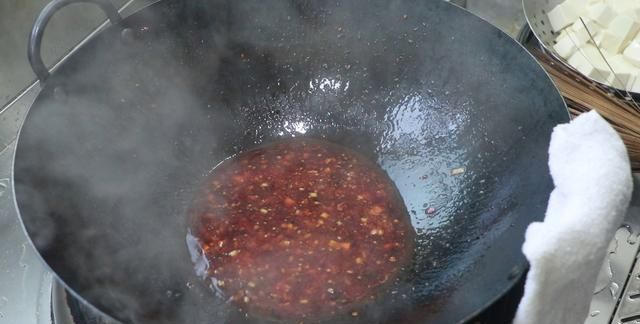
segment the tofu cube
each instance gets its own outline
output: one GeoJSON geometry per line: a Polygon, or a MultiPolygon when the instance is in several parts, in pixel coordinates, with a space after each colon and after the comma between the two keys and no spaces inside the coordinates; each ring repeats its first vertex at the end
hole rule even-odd
{"type": "Polygon", "coordinates": [[[619,89],[630,89],[633,85],[640,69],[635,68],[625,59],[623,55],[618,54],[606,58],[613,71],[608,81],[609,85],[619,89]]]}
{"type": "Polygon", "coordinates": [[[609,65],[604,61],[615,54],[611,54],[605,50],[599,49],[595,46],[591,44],[587,44],[580,48],[583,55],[588,61],[592,65],[599,69],[610,71],[609,65]]]}
{"type": "Polygon", "coordinates": [[[604,27],[608,27],[610,22],[614,19],[617,14],[615,10],[608,4],[603,2],[588,6],[587,13],[588,17],[596,22],[600,25],[604,27]]]}
{"type": "Polygon", "coordinates": [[[637,79],[638,79],[635,75],[633,76],[632,76],[628,83],[627,87],[624,89],[627,91],[634,92],[633,89],[634,86],[637,79]]]}
{"type": "Polygon", "coordinates": [[[586,41],[581,42],[577,34],[565,28],[561,33],[556,39],[556,43],[553,47],[557,54],[563,58],[567,59],[580,47],[586,43],[586,41]]]}
{"type": "Polygon", "coordinates": [[[564,0],[566,8],[571,10],[576,13],[578,17],[587,15],[587,8],[588,8],[585,4],[585,0],[564,0]]]}
{"type": "Polygon", "coordinates": [[[629,89],[627,90],[636,93],[640,93],[640,78],[636,78],[636,79],[632,87],[629,89]]]}
{"type": "Polygon", "coordinates": [[[579,49],[569,58],[568,63],[581,73],[593,79],[606,84],[611,77],[611,73],[601,56],[599,60],[592,50],[596,50],[597,55],[600,55],[597,50],[593,45],[587,44],[586,46],[579,49]]]}
{"type": "Polygon", "coordinates": [[[551,27],[554,32],[558,32],[570,25],[580,16],[567,2],[562,2],[547,13],[551,27]]]}
{"type": "Polygon", "coordinates": [[[616,0],[611,4],[619,14],[628,15],[637,20],[640,20],[640,3],[636,0],[616,0]]]}
{"type": "Polygon", "coordinates": [[[595,40],[597,45],[601,48],[609,52],[613,53],[617,53],[621,52],[624,48],[624,39],[613,33],[607,29],[601,32],[596,36],[595,40]]]}
{"type": "Polygon", "coordinates": [[[606,84],[610,78],[611,76],[611,72],[604,70],[599,69],[590,65],[582,65],[577,67],[577,70],[584,75],[585,75],[599,82],[606,84]]]}
{"type": "Polygon", "coordinates": [[[629,45],[626,48],[623,53],[624,57],[632,64],[638,67],[640,67],[640,38],[636,37],[635,39],[631,41],[629,45]]]}
{"type": "Polygon", "coordinates": [[[581,20],[579,17],[567,30],[572,31],[575,35],[574,39],[580,40],[579,47],[591,40],[590,33],[594,40],[596,36],[603,28],[599,25],[593,20],[585,17],[581,20]]]}
{"type": "Polygon", "coordinates": [[[618,51],[622,51],[623,48],[627,46],[630,41],[634,38],[640,29],[640,24],[633,18],[627,15],[619,14],[611,21],[607,29],[611,34],[615,35],[622,40],[622,48],[618,51]]]}

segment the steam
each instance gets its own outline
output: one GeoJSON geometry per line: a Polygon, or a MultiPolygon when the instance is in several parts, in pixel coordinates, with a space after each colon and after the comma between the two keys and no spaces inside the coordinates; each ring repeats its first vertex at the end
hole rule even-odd
{"type": "MultiPolygon", "coordinates": [[[[216,304],[205,286],[200,288],[184,242],[188,227],[185,213],[194,190],[208,169],[228,153],[218,148],[232,134],[225,125],[233,123],[223,114],[215,112],[221,104],[202,94],[198,81],[205,75],[185,60],[196,59],[185,53],[180,39],[145,34],[137,27],[138,40],[122,42],[118,34],[107,35],[106,48],[113,53],[79,53],[76,57],[77,71],[72,72],[68,83],[52,79],[47,86],[60,88],[56,93],[31,111],[27,127],[21,140],[24,149],[18,152],[17,195],[22,214],[36,245],[59,275],[83,297],[120,320],[133,323],[166,323],[203,322],[221,318],[209,310],[216,304]],[[146,41],[155,38],[154,44],[150,45],[146,41]]],[[[215,74],[222,52],[212,52],[207,55],[208,73],[215,74]]],[[[161,25],[163,21],[147,21],[151,27],[161,25]]],[[[209,85],[210,92],[218,92],[214,85],[209,85]]]]}

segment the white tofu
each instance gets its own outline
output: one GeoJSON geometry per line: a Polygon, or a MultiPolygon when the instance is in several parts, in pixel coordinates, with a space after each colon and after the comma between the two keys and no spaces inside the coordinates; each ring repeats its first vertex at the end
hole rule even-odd
{"type": "Polygon", "coordinates": [[[627,71],[630,73],[635,74],[640,73],[640,69],[631,64],[624,55],[620,54],[616,54],[611,56],[612,57],[607,56],[607,60],[615,72],[620,72],[627,71]]]}
{"type": "Polygon", "coordinates": [[[606,58],[608,62],[609,57],[614,56],[605,50],[601,49],[600,50],[595,46],[591,44],[587,44],[579,49],[588,61],[591,64],[600,69],[610,71],[609,67],[605,59],[606,58]]]}
{"type": "Polygon", "coordinates": [[[629,45],[626,48],[623,53],[624,57],[632,64],[638,67],[640,67],[640,38],[636,37],[635,39],[631,41],[629,45]]]}
{"type": "Polygon", "coordinates": [[[600,48],[612,53],[620,53],[624,48],[624,39],[613,33],[607,29],[597,34],[595,39],[596,43],[600,48]]]}
{"type": "Polygon", "coordinates": [[[610,71],[602,70],[592,66],[593,65],[583,65],[576,67],[577,70],[584,75],[585,75],[593,79],[602,83],[607,83],[611,76],[611,72],[610,71]]]}
{"type": "Polygon", "coordinates": [[[560,32],[553,47],[558,55],[566,59],[570,65],[583,74],[593,79],[620,89],[624,89],[640,93],[640,34],[640,0],[565,0],[548,13],[551,27],[555,32],[560,32]]]}
{"type": "Polygon", "coordinates": [[[613,71],[608,81],[608,84],[616,88],[621,89],[630,89],[633,85],[638,74],[640,70],[636,68],[626,61],[623,55],[617,54],[618,55],[607,56],[607,60],[613,71]]]}
{"type": "Polygon", "coordinates": [[[627,87],[624,89],[627,91],[634,92],[632,90],[638,77],[637,78],[634,74],[628,82],[627,87]]]}
{"type": "Polygon", "coordinates": [[[564,2],[566,7],[565,8],[569,9],[576,13],[578,17],[581,16],[586,16],[587,12],[587,7],[585,4],[585,0],[565,0],[564,2]]]}
{"type": "Polygon", "coordinates": [[[616,11],[612,7],[612,6],[605,2],[601,3],[597,3],[593,5],[589,5],[587,11],[587,16],[596,22],[600,25],[604,27],[608,27],[610,22],[614,19],[617,15],[616,11]]]}
{"type": "Polygon", "coordinates": [[[572,31],[575,35],[574,39],[579,40],[580,42],[579,47],[591,40],[589,33],[595,38],[596,36],[603,28],[590,18],[585,17],[581,19],[579,18],[568,28],[564,30],[572,31]]]}
{"type": "Polygon", "coordinates": [[[569,58],[568,63],[581,73],[595,80],[605,83],[611,78],[611,72],[597,50],[593,45],[588,44],[579,49],[569,58]]]}
{"type": "Polygon", "coordinates": [[[627,90],[636,93],[640,93],[640,78],[636,78],[636,79],[632,87],[629,89],[627,90]]]}
{"type": "Polygon", "coordinates": [[[632,87],[635,80],[630,74],[617,74],[619,73],[613,74],[612,72],[606,82],[603,82],[606,84],[617,89],[626,90],[632,87]]]}
{"type": "Polygon", "coordinates": [[[553,47],[557,54],[566,59],[567,59],[580,47],[586,43],[587,41],[581,42],[578,36],[573,32],[566,29],[561,32],[561,33],[556,39],[556,43],[553,47]]]}
{"type": "Polygon", "coordinates": [[[611,34],[615,35],[622,40],[622,48],[618,49],[620,53],[636,35],[640,29],[640,24],[633,18],[627,15],[623,14],[619,14],[611,21],[607,29],[611,34]]]}
{"type": "Polygon", "coordinates": [[[558,32],[570,25],[579,17],[579,13],[574,10],[572,5],[568,4],[568,2],[562,2],[551,10],[547,15],[548,16],[551,27],[554,32],[558,32]]]}
{"type": "Polygon", "coordinates": [[[640,20],[640,2],[637,0],[613,0],[612,7],[620,14],[628,15],[637,20],[640,20]]]}

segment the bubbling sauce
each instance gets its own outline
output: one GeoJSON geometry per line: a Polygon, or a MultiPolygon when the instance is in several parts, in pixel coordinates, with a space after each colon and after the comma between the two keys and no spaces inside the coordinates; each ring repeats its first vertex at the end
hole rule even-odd
{"type": "Polygon", "coordinates": [[[359,154],[341,146],[318,140],[296,138],[277,141],[240,154],[224,161],[213,170],[194,206],[192,231],[208,264],[205,275],[212,279],[216,290],[244,310],[255,315],[293,320],[326,318],[341,314],[357,314],[356,309],[381,297],[394,283],[412,256],[414,233],[403,203],[391,180],[379,167],[359,154]]]}

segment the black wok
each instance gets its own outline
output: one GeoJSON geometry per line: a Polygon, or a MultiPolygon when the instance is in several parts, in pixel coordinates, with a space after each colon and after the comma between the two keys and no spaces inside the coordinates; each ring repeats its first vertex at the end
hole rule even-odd
{"type": "Polygon", "coordinates": [[[71,1],[54,0],[35,24],[29,55],[43,86],[23,125],[16,150],[13,181],[23,226],[44,260],[74,294],[119,321],[141,323],[180,323],[267,322],[237,311],[215,295],[194,272],[184,239],[188,229],[185,213],[200,181],[221,159],[281,137],[304,136],[321,138],[353,148],[379,164],[393,179],[405,203],[416,232],[416,253],[402,284],[392,296],[354,318],[337,318],[334,322],[386,322],[455,323],[467,320],[509,289],[527,266],[520,249],[527,224],[542,219],[552,185],[546,164],[551,127],[568,120],[566,108],[554,85],[534,60],[512,39],[487,23],[461,9],[441,1],[288,1],[161,1],[121,21],[107,2],[97,0],[115,23],[83,46],[49,76],[39,57],[39,44],[47,20],[56,9],[71,1]]]}

